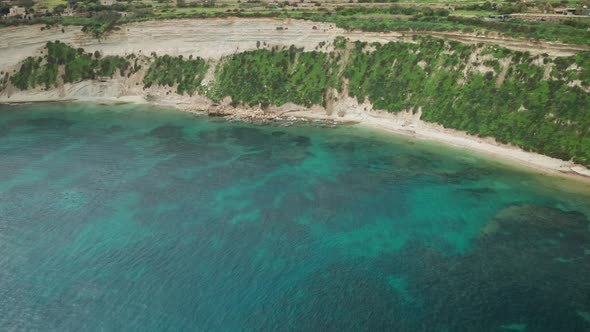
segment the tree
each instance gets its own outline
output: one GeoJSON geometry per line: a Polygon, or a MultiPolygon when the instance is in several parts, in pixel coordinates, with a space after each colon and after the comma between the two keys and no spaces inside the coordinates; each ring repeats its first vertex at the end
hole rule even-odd
{"type": "Polygon", "coordinates": [[[17,6],[21,7],[30,8],[34,5],[34,1],[32,0],[18,0],[17,2],[17,6]]]}
{"type": "Polygon", "coordinates": [[[66,7],[65,5],[61,4],[57,5],[54,9],[54,13],[59,15],[59,14],[63,13],[66,7]]]}
{"type": "Polygon", "coordinates": [[[7,15],[9,12],[9,7],[10,9],[9,5],[1,4],[0,7],[0,16],[7,15]]]}

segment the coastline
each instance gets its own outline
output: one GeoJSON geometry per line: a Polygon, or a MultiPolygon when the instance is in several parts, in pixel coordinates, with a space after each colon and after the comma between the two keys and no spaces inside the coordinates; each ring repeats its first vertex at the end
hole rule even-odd
{"type": "Polygon", "coordinates": [[[38,94],[23,92],[17,93],[8,99],[0,95],[0,104],[44,103],[49,102],[77,102],[109,105],[124,104],[143,104],[177,109],[186,112],[204,115],[224,117],[231,120],[258,122],[271,121],[321,120],[344,124],[354,124],[380,131],[384,133],[403,136],[436,143],[476,153],[491,158],[508,165],[549,176],[581,182],[590,188],[590,170],[577,164],[533,152],[526,151],[516,146],[496,142],[494,138],[473,136],[461,131],[444,127],[438,124],[426,122],[420,119],[420,111],[413,113],[404,111],[393,113],[372,109],[372,105],[367,102],[360,104],[355,99],[346,96],[326,108],[317,105],[309,108],[291,103],[279,106],[272,106],[265,109],[240,105],[235,107],[231,106],[229,98],[218,104],[202,96],[192,96],[166,95],[164,89],[152,87],[147,95],[136,94],[128,95],[92,97],[86,96],[59,96],[52,93],[38,94]]]}
{"type": "MultiPolygon", "coordinates": [[[[290,103],[266,108],[243,106],[232,107],[230,98],[217,103],[201,95],[190,96],[175,94],[176,86],[155,86],[144,89],[143,79],[149,63],[148,52],[153,51],[159,54],[182,55],[196,55],[207,59],[210,66],[202,85],[207,86],[214,76],[215,66],[223,56],[250,49],[258,49],[257,42],[272,41],[272,45],[289,45],[322,51],[329,51],[334,38],[341,35],[354,40],[385,42],[393,40],[412,42],[410,37],[395,32],[387,33],[346,32],[329,24],[321,25],[313,22],[287,19],[214,19],[198,20],[188,19],[181,33],[175,30],[179,28],[176,20],[162,20],[155,27],[145,23],[128,24],[128,29],[115,32],[101,43],[73,28],[62,31],[56,27],[39,32],[35,31],[38,27],[23,29],[4,29],[7,33],[7,39],[0,43],[0,53],[6,56],[0,62],[0,67],[7,72],[18,69],[16,62],[30,55],[41,55],[46,41],[58,38],[91,51],[99,50],[106,55],[118,55],[139,54],[139,63],[143,66],[138,72],[126,77],[117,73],[111,79],[65,83],[61,82],[54,88],[47,90],[39,88],[21,91],[10,84],[0,94],[0,103],[65,102],[77,102],[101,104],[135,103],[175,108],[183,111],[227,117],[231,119],[248,121],[289,120],[294,117],[356,124],[384,132],[442,144],[478,153],[509,164],[545,174],[590,184],[590,169],[574,163],[527,151],[513,145],[500,143],[491,137],[478,137],[464,132],[421,120],[421,110],[414,113],[403,111],[392,113],[376,109],[367,101],[359,101],[348,96],[348,81],[341,92],[329,90],[326,106],[306,107],[290,103]],[[161,40],[166,34],[161,31],[176,31],[168,41],[161,40]],[[22,43],[28,44],[15,52],[13,46],[22,43]],[[289,28],[281,31],[274,27],[279,23],[289,28]],[[327,42],[328,46],[317,49],[319,41],[327,42]],[[188,38],[193,35],[208,37],[188,38]],[[214,38],[202,32],[213,33],[214,38]]],[[[569,54],[575,50],[564,51],[559,44],[549,43],[535,46],[535,52],[545,52],[548,45],[552,46],[551,56],[569,54]]],[[[522,45],[511,39],[502,41],[496,36],[487,36],[487,42],[515,49],[522,45]]],[[[445,38],[458,39],[446,33],[445,38]]],[[[461,42],[472,43],[476,41],[469,39],[461,42]]]]}
{"type": "MultiPolygon", "coordinates": [[[[420,120],[420,114],[414,114],[406,112],[401,112],[394,114],[383,111],[370,111],[352,116],[346,115],[340,119],[347,122],[355,122],[359,125],[390,134],[410,137],[420,140],[432,142],[477,153],[497,160],[506,164],[524,169],[528,171],[535,171],[544,175],[553,176],[574,180],[583,181],[590,186],[590,170],[581,165],[533,152],[526,151],[516,146],[497,142],[491,137],[480,137],[472,135],[434,123],[430,123],[420,120]]],[[[331,120],[339,120],[330,116],[313,115],[307,114],[307,117],[331,120]]],[[[306,117],[306,113],[292,113],[297,116],[306,117]]]]}

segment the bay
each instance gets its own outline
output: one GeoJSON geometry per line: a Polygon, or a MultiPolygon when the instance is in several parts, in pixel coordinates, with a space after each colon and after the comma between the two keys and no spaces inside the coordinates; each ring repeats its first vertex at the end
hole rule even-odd
{"type": "Polygon", "coordinates": [[[349,125],[331,128],[320,123],[304,123],[286,127],[283,122],[261,125],[227,121],[143,105],[36,104],[0,107],[0,330],[9,331],[377,331],[588,331],[590,323],[590,191],[582,185],[521,170],[469,152],[349,125]]]}

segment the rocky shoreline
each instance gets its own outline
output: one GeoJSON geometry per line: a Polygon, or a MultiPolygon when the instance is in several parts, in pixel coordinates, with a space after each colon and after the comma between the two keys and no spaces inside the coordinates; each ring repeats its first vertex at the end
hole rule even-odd
{"type": "MultiPolygon", "coordinates": [[[[421,113],[402,112],[392,113],[372,109],[372,105],[368,103],[359,104],[355,98],[343,97],[329,109],[316,105],[310,108],[290,103],[283,105],[264,108],[257,106],[237,105],[232,107],[230,98],[216,103],[202,96],[189,96],[167,95],[163,88],[151,88],[146,94],[126,95],[93,97],[68,95],[64,96],[43,94],[46,98],[29,98],[31,92],[25,91],[13,94],[10,99],[0,97],[0,103],[11,104],[42,102],[80,102],[112,105],[128,103],[152,105],[167,108],[173,108],[201,116],[219,117],[225,121],[242,121],[264,125],[289,126],[304,123],[326,128],[333,128],[339,125],[360,125],[391,134],[406,136],[422,140],[435,142],[482,154],[518,167],[522,167],[545,175],[561,177],[584,183],[590,187],[590,170],[580,165],[532,152],[525,151],[515,146],[499,143],[492,138],[485,138],[469,135],[463,132],[420,120],[421,113]]],[[[77,83],[87,85],[88,81],[77,83]]]]}

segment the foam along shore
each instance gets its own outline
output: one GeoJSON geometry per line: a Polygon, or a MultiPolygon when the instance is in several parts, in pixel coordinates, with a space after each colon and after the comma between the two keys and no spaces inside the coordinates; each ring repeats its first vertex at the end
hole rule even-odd
{"type": "Polygon", "coordinates": [[[516,146],[498,143],[491,137],[484,138],[467,134],[461,131],[444,127],[434,123],[425,122],[420,119],[421,113],[402,112],[392,113],[373,109],[369,102],[360,103],[354,98],[346,96],[339,96],[338,100],[324,108],[316,105],[310,108],[290,103],[280,106],[272,106],[265,109],[245,106],[231,107],[229,98],[218,104],[205,97],[198,95],[193,96],[172,94],[168,93],[169,88],[153,87],[145,90],[127,82],[122,83],[119,77],[106,82],[88,81],[65,85],[62,89],[44,90],[11,91],[10,97],[5,93],[0,93],[0,103],[7,103],[71,101],[109,104],[126,103],[143,103],[166,107],[173,107],[184,111],[256,121],[301,118],[328,120],[346,123],[354,123],[391,133],[440,143],[484,154],[515,165],[534,169],[548,175],[557,175],[584,181],[590,184],[590,170],[583,166],[567,161],[524,150],[516,146]]]}

